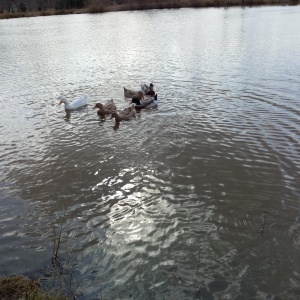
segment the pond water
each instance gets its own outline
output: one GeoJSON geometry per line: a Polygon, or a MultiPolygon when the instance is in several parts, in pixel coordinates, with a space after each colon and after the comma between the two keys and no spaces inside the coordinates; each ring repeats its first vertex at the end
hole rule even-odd
{"type": "Polygon", "coordinates": [[[0,127],[0,253],[1,275],[28,272],[50,263],[54,239],[63,225],[60,256],[65,268],[72,270],[76,293],[87,299],[300,299],[300,218],[299,214],[300,142],[300,59],[300,7],[264,7],[256,8],[155,10],[150,11],[42,17],[0,21],[1,110],[0,127]],[[139,112],[135,119],[116,126],[113,120],[99,118],[93,108],[96,102],[105,102],[112,97],[120,110],[130,103],[124,98],[123,87],[139,89],[140,83],[154,83],[159,103],[157,110],[139,112]],[[64,108],[58,105],[61,96],[71,100],[86,95],[89,102],[87,107],[73,112],[66,118],[64,108]]]}

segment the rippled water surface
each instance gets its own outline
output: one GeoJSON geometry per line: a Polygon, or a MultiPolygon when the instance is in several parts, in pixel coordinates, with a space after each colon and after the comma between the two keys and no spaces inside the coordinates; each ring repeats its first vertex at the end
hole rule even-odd
{"type": "Polygon", "coordinates": [[[246,9],[189,9],[43,17],[0,21],[1,110],[0,127],[0,253],[1,275],[27,272],[50,263],[54,237],[63,223],[63,233],[60,256],[68,263],[63,267],[71,269],[78,288],[75,292],[88,299],[300,299],[300,218],[299,214],[300,126],[299,88],[300,84],[300,7],[265,7],[246,9]],[[153,82],[159,98],[158,110],[140,112],[135,119],[115,126],[113,120],[99,118],[93,108],[94,104],[113,98],[119,110],[129,105],[123,95],[123,86],[137,89],[142,82],[153,82]],[[89,106],[73,112],[66,119],[64,108],[57,103],[62,96],[71,100],[86,94],[89,106]]]}

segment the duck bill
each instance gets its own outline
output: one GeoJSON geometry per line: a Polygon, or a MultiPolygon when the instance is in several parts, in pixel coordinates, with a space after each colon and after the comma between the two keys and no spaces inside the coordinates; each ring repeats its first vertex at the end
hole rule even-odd
{"type": "Polygon", "coordinates": [[[62,103],[62,101],[60,101],[59,104],[60,106],[62,103]]]}

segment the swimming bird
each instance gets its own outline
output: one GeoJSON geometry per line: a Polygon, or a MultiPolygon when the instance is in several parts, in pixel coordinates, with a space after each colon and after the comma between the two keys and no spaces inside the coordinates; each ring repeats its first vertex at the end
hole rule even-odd
{"type": "MultiPolygon", "coordinates": [[[[157,94],[153,97],[147,96],[140,100],[140,104],[135,104],[135,109],[148,109],[157,107],[158,104],[157,99],[157,94]]],[[[134,101],[133,103],[135,103],[134,101]]]]}
{"type": "Polygon", "coordinates": [[[114,99],[112,99],[107,102],[107,103],[103,105],[102,103],[96,103],[94,109],[99,108],[99,110],[97,112],[98,115],[101,116],[108,114],[112,114],[117,108],[113,100],[114,99]]]}
{"type": "Polygon", "coordinates": [[[134,106],[131,106],[124,109],[124,110],[119,113],[115,112],[112,113],[111,119],[115,118],[116,123],[118,123],[122,121],[128,120],[133,117],[135,117],[136,114],[134,106]]]}
{"type": "Polygon", "coordinates": [[[82,98],[77,99],[70,103],[66,98],[62,98],[59,104],[59,105],[63,103],[65,105],[65,109],[67,110],[71,110],[79,108],[87,105],[87,101],[86,96],[80,97],[82,98]]]}
{"type": "Polygon", "coordinates": [[[131,90],[124,87],[124,96],[127,98],[132,98],[137,96],[138,91],[131,90]]]}

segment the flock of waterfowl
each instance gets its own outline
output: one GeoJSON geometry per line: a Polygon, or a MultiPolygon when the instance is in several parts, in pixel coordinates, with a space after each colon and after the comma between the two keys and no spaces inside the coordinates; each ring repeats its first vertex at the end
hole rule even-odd
{"type": "MultiPolygon", "coordinates": [[[[135,91],[124,87],[124,94],[125,98],[131,98],[130,106],[126,108],[119,112],[118,113],[116,105],[112,99],[108,101],[104,104],[100,103],[96,103],[94,109],[98,109],[96,113],[100,116],[111,115],[111,119],[115,119],[116,123],[123,121],[128,120],[136,116],[136,110],[143,109],[149,109],[156,108],[158,104],[157,101],[157,94],[154,92],[152,83],[149,88],[146,84],[143,84],[140,91],[135,91]]],[[[85,96],[71,102],[66,99],[62,98],[59,104],[64,104],[66,111],[77,109],[87,105],[87,100],[85,96]]]]}

